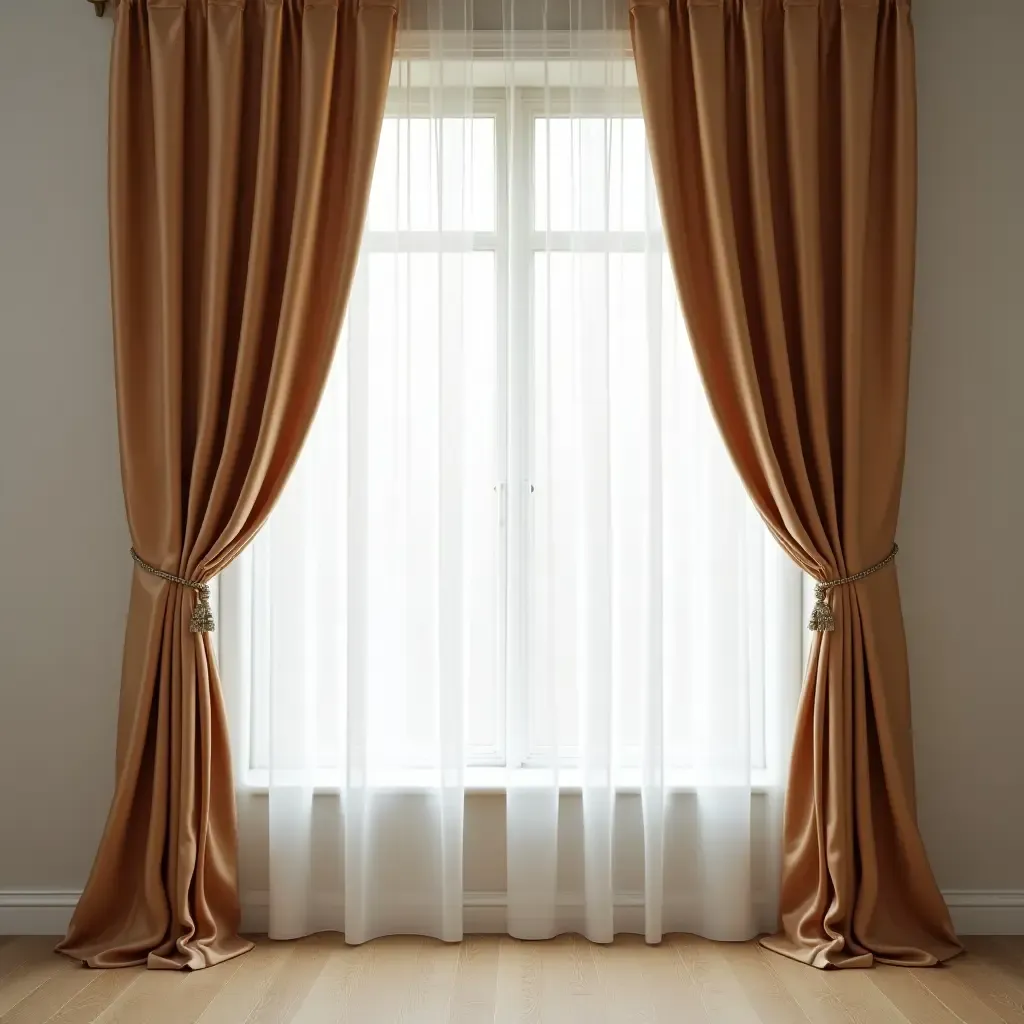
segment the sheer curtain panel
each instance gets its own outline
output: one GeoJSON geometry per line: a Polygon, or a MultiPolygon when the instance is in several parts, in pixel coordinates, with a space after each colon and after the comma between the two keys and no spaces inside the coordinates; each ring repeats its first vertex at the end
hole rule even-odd
{"type": "Polygon", "coordinates": [[[313,430],[285,494],[247,559],[224,580],[224,665],[238,696],[236,757],[243,788],[268,792],[268,927],[275,938],[337,928],[353,943],[397,931],[460,939],[466,903],[490,902],[511,935],[534,939],[573,929],[599,942],[626,928],[657,942],[669,929],[739,940],[775,926],[782,785],[801,660],[800,584],[744,493],[711,420],[676,297],[649,159],[624,2],[408,0],[403,5],[361,256],[341,343],[313,430]],[[467,791],[504,799],[506,865],[477,863],[464,826],[481,802],[467,791]]]}

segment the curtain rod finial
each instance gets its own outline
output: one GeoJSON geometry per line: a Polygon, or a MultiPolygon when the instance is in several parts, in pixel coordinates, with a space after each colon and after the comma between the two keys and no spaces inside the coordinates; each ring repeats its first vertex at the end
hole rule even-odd
{"type": "Polygon", "coordinates": [[[92,6],[97,17],[102,17],[104,16],[107,0],[87,0],[92,6]]]}

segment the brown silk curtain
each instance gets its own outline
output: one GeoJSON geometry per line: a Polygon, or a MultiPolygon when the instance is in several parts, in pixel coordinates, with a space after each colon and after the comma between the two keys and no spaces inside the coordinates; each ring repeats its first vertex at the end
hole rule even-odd
{"type": "MultiPolygon", "coordinates": [[[[355,266],[394,46],[395,0],[123,0],[117,8],[110,88],[110,231],[117,397],[123,484],[133,546],[147,563],[187,579],[207,581],[230,563],[252,539],[278,498],[307,433],[332,357],[355,266]]],[[[237,833],[226,720],[210,636],[188,631],[195,593],[135,568],[125,643],[113,803],[90,878],[60,950],[95,967],[204,968],[244,952],[252,945],[238,936],[237,833]]]]}
{"type": "MultiPolygon", "coordinates": [[[[744,482],[768,526],[797,563],[819,581],[834,580],[871,567],[890,552],[895,534],[903,469],[915,244],[916,130],[913,35],[908,0],[633,0],[631,27],[645,115],[670,251],[695,352],[715,415],[744,482]]],[[[814,966],[932,965],[961,950],[931,871],[916,822],[907,657],[895,566],[831,594],[837,631],[815,635],[798,717],[786,806],[780,933],[764,945],[814,966]]]]}

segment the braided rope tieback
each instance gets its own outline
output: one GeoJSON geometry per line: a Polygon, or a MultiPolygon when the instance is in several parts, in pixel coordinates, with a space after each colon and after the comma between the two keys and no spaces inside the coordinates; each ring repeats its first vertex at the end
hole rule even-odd
{"type": "Polygon", "coordinates": [[[831,608],[825,600],[831,590],[841,586],[857,582],[882,569],[893,562],[898,552],[898,545],[894,543],[892,550],[885,558],[873,566],[859,573],[833,581],[815,583],[816,602],[813,608],[808,626],[809,630],[815,632],[833,632],[835,628],[835,621],[831,608]]]}
{"type": "Polygon", "coordinates": [[[215,631],[215,622],[210,602],[210,589],[208,584],[183,578],[156,568],[141,558],[132,547],[131,555],[136,564],[146,571],[164,580],[194,590],[198,597],[190,618],[190,632],[195,633],[207,633],[215,631]]]}

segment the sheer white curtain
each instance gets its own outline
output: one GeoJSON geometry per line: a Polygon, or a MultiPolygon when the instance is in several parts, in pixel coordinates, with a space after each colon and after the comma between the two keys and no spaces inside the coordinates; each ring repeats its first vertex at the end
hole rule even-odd
{"type": "Polygon", "coordinates": [[[224,675],[240,696],[236,747],[241,787],[268,792],[269,934],[284,938],[331,927],[355,942],[397,931],[461,938],[466,787],[505,792],[507,868],[499,881],[508,932],[529,939],[574,929],[599,942],[626,928],[653,940],[678,929],[737,940],[773,926],[781,795],[801,657],[800,584],[747,502],[710,418],[677,305],[649,165],[622,0],[406,0],[360,265],[338,356],[308,444],[281,503],[246,557],[226,574],[222,589],[224,675]]]}

